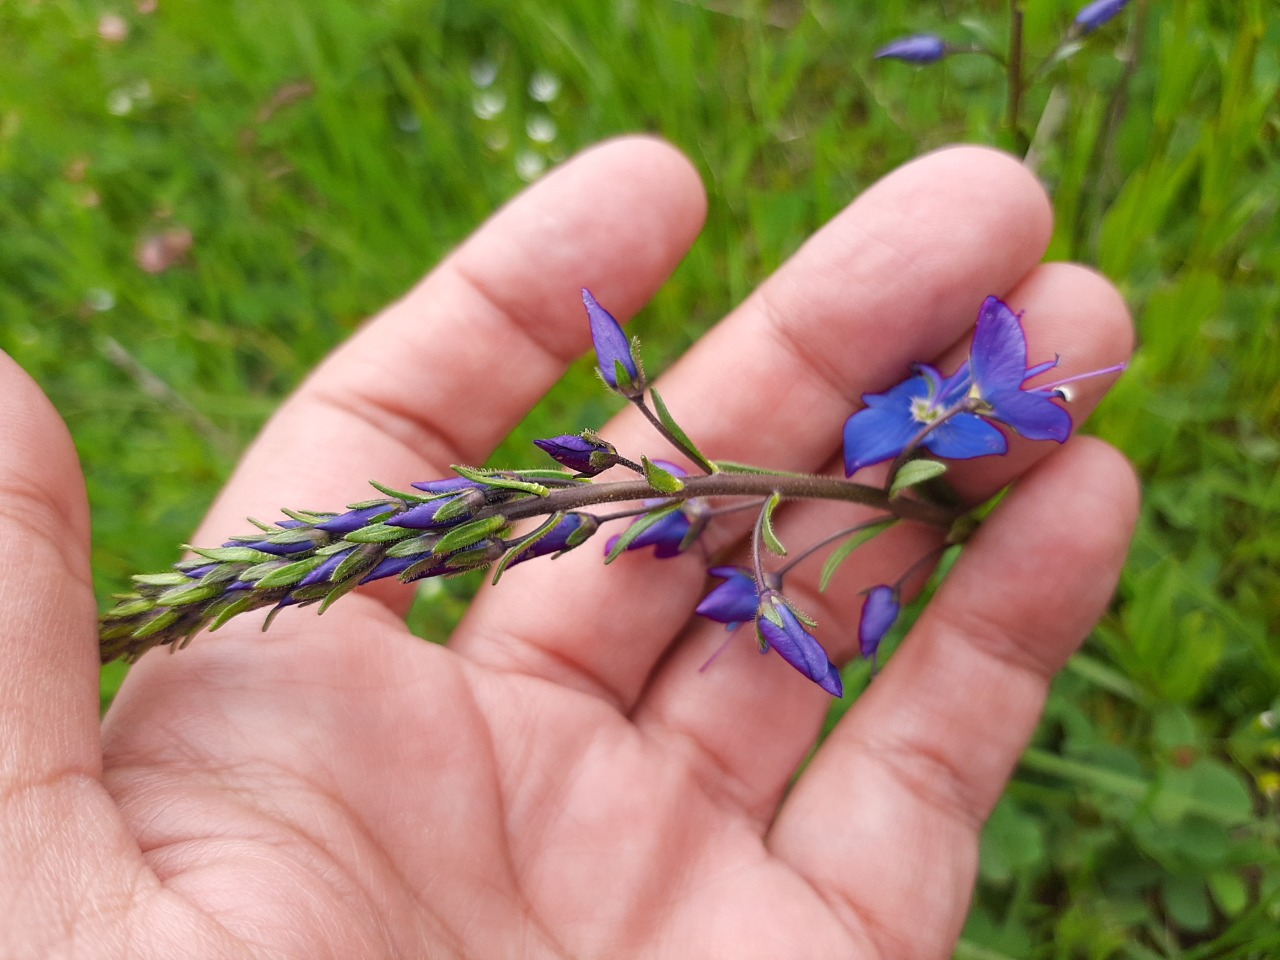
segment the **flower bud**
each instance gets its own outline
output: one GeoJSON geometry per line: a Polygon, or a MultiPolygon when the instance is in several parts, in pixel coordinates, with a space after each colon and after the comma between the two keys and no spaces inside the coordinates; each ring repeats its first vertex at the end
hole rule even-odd
{"type": "Polygon", "coordinates": [[[1130,0],[1095,0],[1081,9],[1077,14],[1074,21],[1075,26],[1081,34],[1089,34],[1117,16],[1127,5],[1130,0]]]}
{"type": "Polygon", "coordinates": [[[801,673],[835,697],[842,697],[843,688],[840,673],[817,640],[806,630],[795,613],[780,594],[768,590],[759,605],[756,623],[762,646],[766,649],[771,646],[785,660],[801,673]]]}
{"type": "Polygon", "coordinates": [[[631,352],[631,346],[619,323],[608,311],[601,307],[587,289],[583,287],[582,296],[588,315],[593,343],[601,376],[609,386],[626,396],[638,396],[643,393],[640,372],[631,352]],[[619,383],[619,368],[625,376],[627,382],[619,383]]]}
{"type": "Polygon", "coordinates": [[[921,65],[933,64],[944,58],[948,52],[947,44],[938,36],[929,34],[920,34],[897,39],[879,49],[874,55],[874,59],[894,59],[921,65]]]}
{"type": "Polygon", "coordinates": [[[884,637],[895,623],[900,613],[900,599],[895,589],[885,585],[878,585],[869,590],[862,609],[859,626],[859,637],[860,651],[863,657],[874,660],[880,644],[884,637]]]}
{"type": "Polygon", "coordinates": [[[532,442],[558,463],[584,476],[594,476],[618,462],[617,451],[612,445],[593,435],[563,435],[546,439],[536,439],[532,442]]]}
{"type": "Polygon", "coordinates": [[[709,575],[724,578],[723,582],[711,590],[696,608],[697,614],[727,624],[732,630],[742,623],[755,617],[759,604],[757,585],[752,572],[744,568],[735,566],[722,566],[709,569],[709,575]]]}

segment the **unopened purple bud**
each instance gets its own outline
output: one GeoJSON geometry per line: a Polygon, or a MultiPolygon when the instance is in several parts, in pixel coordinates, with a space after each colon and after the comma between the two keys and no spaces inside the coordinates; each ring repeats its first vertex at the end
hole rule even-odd
{"type": "Polygon", "coordinates": [[[947,44],[939,36],[928,34],[919,34],[898,39],[891,42],[878,50],[874,55],[874,59],[894,59],[921,65],[933,64],[944,58],[948,52],[947,44]]]}
{"type": "Polygon", "coordinates": [[[245,547],[277,556],[286,556],[311,549],[315,544],[308,540],[297,541],[288,543],[274,543],[268,540],[254,541],[232,540],[223,543],[222,547],[245,547]]]}
{"type": "Polygon", "coordinates": [[[880,643],[896,621],[900,612],[899,598],[896,590],[886,585],[878,585],[869,590],[862,609],[859,626],[859,636],[860,652],[864,658],[873,659],[877,653],[880,643]]]}
{"type": "Polygon", "coordinates": [[[616,364],[620,364],[634,383],[639,379],[639,371],[631,352],[630,344],[620,324],[608,311],[601,307],[589,291],[583,287],[582,296],[588,315],[593,343],[597,357],[598,367],[603,378],[611,387],[618,388],[616,364]]]}
{"type": "Polygon", "coordinates": [[[423,558],[419,556],[409,556],[407,557],[386,557],[382,560],[370,571],[362,577],[359,583],[364,584],[376,580],[398,575],[423,558]]]}
{"type": "MultiPolygon", "coordinates": [[[[655,547],[654,556],[663,559],[674,557],[682,552],[682,546],[691,528],[691,523],[687,515],[680,509],[669,514],[643,531],[638,537],[627,545],[626,550],[636,550],[651,546],[655,547]]],[[[614,546],[620,538],[615,535],[607,541],[605,547],[606,555],[612,552],[614,546]]]]}
{"type": "Polygon", "coordinates": [[[843,688],[840,673],[817,640],[803,626],[796,615],[779,594],[767,591],[759,607],[756,623],[759,635],[764,645],[775,649],[781,657],[801,673],[835,697],[842,697],[843,688]]]}
{"type": "Polygon", "coordinates": [[[1127,5],[1130,0],[1095,0],[1081,9],[1077,14],[1074,21],[1081,33],[1089,34],[1117,16],[1127,5]]]}
{"type": "Polygon", "coordinates": [[[327,582],[342,562],[355,548],[354,546],[348,549],[339,551],[326,557],[322,563],[306,575],[298,582],[298,587],[303,587],[318,583],[327,582]]]}
{"type": "Polygon", "coordinates": [[[755,617],[759,604],[757,585],[753,573],[745,568],[734,566],[721,566],[709,569],[709,575],[724,578],[723,582],[711,590],[696,608],[697,614],[728,625],[731,630],[740,624],[755,617]]]}
{"type": "Polygon", "coordinates": [[[350,533],[367,525],[376,517],[389,513],[392,508],[390,504],[380,504],[349,511],[327,519],[314,525],[319,529],[332,534],[343,535],[350,533]]]}
{"type": "Polygon", "coordinates": [[[610,444],[597,438],[593,440],[581,435],[563,435],[546,439],[535,439],[533,443],[545,452],[558,463],[584,476],[593,476],[614,465],[618,462],[617,450],[610,444]]]}
{"type": "Polygon", "coordinates": [[[467,489],[483,489],[483,484],[471,479],[462,477],[452,477],[448,478],[421,482],[415,482],[411,484],[414,488],[431,493],[439,494],[456,492],[467,489]]]}
{"type": "Polygon", "coordinates": [[[474,511],[485,504],[485,493],[481,490],[465,490],[453,496],[430,500],[416,505],[385,521],[388,526],[425,530],[452,525],[470,517],[474,511]],[[436,517],[446,505],[450,505],[450,512],[447,519],[441,520],[436,517]]]}
{"type": "Polygon", "coordinates": [[[559,552],[576,546],[593,534],[598,525],[596,517],[585,513],[571,512],[564,516],[553,528],[524,550],[509,565],[514,565],[533,558],[559,552]]]}

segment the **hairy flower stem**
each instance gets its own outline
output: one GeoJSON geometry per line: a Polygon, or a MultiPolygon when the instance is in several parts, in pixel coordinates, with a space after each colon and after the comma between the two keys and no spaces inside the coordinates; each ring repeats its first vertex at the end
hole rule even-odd
{"type": "MultiPolygon", "coordinates": [[[[683,488],[676,492],[662,494],[663,499],[674,503],[696,498],[781,495],[784,499],[821,499],[862,504],[899,517],[948,529],[963,512],[921,500],[892,498],[882,489],[837,478],[806,474],[746,473],[720,473],[682,478],[683,488]]],[[[575,510],[597,504],[654,498],[654,490],[646,481],[635,480],[582,485],[554,490],[543,496],[485,508],[476,517],[500,514],[512,521],[553,512],[575,510]]]]}

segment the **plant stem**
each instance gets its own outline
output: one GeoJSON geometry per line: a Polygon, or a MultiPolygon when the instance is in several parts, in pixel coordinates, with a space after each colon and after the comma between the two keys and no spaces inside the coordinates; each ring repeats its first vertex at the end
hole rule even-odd
{"type": "Polygon", "coordinates": [[[1020,118],[1023,92],[1023,13],[1020,0],[1009,0],[1010,21],[1009,42],[1009,50],[1006,60],[1008,101],[1006,122],[1010,133],[1014,140],[1019,146],[1020,154],[1025,148],[1025,136],[1022,132],[1020,118]]]}

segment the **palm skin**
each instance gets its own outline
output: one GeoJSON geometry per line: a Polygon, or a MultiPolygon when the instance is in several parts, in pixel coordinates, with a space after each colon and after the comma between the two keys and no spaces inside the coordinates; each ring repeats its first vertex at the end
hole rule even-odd
{"type": "MultiPolygon", "coordinates": [[[[93,598],[87,584],[87,512],[67,437],[34,386],[11,367],[0,378],[16,427],[0,462],[6,556],[24,558],[23,578],[0,566],[11,696],[0,712],[0,903],[12,904],[0,928],[0,956],[575,957],[947,958],[973,889],[977,834],[1035,723],[1049,680],[1106,605],[1137,509],[1133,480],[1120,457],[1097,441],[1015,445],[1007,457],[962,465],[956,481],[974,497],[1017,478],[1016,490],[978,534],[907,641],[794,782],[829,706],[826,695],[744,636],[700,673],[724,633],[690,614],[705,587],[701,558],[628,555],[605,571],[592,544],[559,560],[524,564],[479,597],[447,648],[421,643],[403,628],[405,592],[388,586],[346,599],[321,619],[288,610],[265,635],[239,622],[173,656],[151,652],[135,668],[100,730],[97,719],[93,598]]],[[[478,462],[589,341],[576,290],[586,284],[621,317],[635,312],[671,270],[699,229],[704,204],[695,175],[668,146],[630,138],[590,150],[516,199],[421,284],[336,352],[282,409],[247,456],[194,542],[216,542],[279,505],[326,509],[360,498],[369,476],[395,484],[446,475],[451,462],[478,462]]],[[[798,470],[832,467],[842,421],[863,391],[883,388],[918,358],[951,367],[982,296],[1001,292],[1026,313],[1033,343],[1077,371],[1122,359],[1131,338],[1125,308],[1105,281],[1075,266],[1036,264],[1050,231],[1044,196],[1015,162],[986,150],[958,149],[927,157],[887,178],[826,227],[661,380],[664,399],[711,455],[798,470]]],[[[934,541],[931,531],[904,526],[862,552],[838,589],[818,596],[813,571],[788,581],[839,663],[854,655],[858,590],[904,568],[934,541]]],[[[664,453],[627,411],[601,432],[622,450],[664,453]]],[[[808,505],[789,512],[788,529],[822,531],[830,514],[808,505]]],[[[1099,398],[1089,383],[1071,408],[1078,421],[1099,398]]]]}

